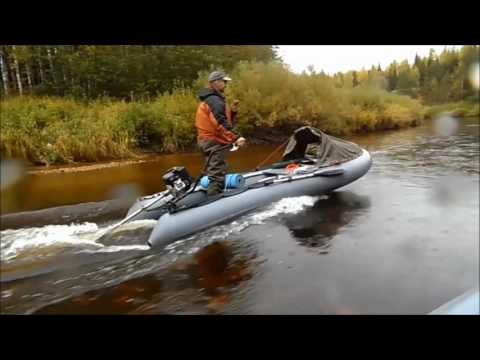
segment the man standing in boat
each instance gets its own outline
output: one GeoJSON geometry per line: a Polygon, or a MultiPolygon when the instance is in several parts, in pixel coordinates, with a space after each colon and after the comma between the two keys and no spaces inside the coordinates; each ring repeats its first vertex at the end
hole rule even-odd
{"type": "Polygon", "coordinates": [[[234,133],[232,130],[238,109],[239,101],[235,100],[231,108],[226,105],[224,91],[230,78],[220,71],[214,71],[208,76],[209,86],[201,90],[198,95],[201,102],[198,107],[196,115],[196,119],[197,137],[198,145],[206,158],[211,155],[210,161],[206,170],[206,174],[209,179],[207,194],[209,196],[218,194],[222,192],[224,188],[225,177],[228,166],[225,159],[228,149],[217,151],[220,147],[224,146],[229,143],[234,143],[238,146],[244,146],[246,139],[234,133]]]}

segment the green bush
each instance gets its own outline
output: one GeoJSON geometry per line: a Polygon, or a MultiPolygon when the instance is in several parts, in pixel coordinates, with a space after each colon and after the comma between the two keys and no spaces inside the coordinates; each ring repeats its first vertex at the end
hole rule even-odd
{"type": "Polygon", "coordinates": [[[419,101],[411,99],[407,96],[395,95],[378,88],[363,86],[353,88],[336,88],[332,79],[320,74],[304,75],[296,75],[280,64],[250,63],[243,63],[238,65],[232,75],[233,80],[227,92],[231,99],[238,98],[242,100],[242,110],[240,114],[238,127],[244,133],[253,137],[257,128],[263,128],[284,127],[289,128],[299,125],[313,125],[333,134],[341,135],[353,132],[388,128],[403,127],[421,122],[423,118],[423,107],[419,101]]]}

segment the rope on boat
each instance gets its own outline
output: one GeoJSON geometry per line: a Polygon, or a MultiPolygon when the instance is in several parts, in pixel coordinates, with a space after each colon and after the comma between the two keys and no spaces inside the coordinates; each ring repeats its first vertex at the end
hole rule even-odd
{"type": "Polygon", "coordinates": [[[256,170],[260,170],[258,169],[264,164],[278,151],[283,147],[286,146],[290,139],[289,137],[286,141],[279,146],[265,159],[256,166],[256,170]]]}

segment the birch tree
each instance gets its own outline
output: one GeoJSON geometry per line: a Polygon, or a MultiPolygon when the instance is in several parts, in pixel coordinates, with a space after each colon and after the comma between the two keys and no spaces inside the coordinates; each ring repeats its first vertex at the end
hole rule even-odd
{"type": "Polygon", "coordinates": [[[19,95],[22,96],[23,96],[23,88],[21,76],[20,69],[18,61],[16,54],[16,46],[14,45],[12,45],[12,55],[14,66],[16,77],[19,95]]]}
{"type": "Polygon", "coordinates": [[[2,46],[1,48],[0,46],[0,69],[2,78],[2,82],[5,96],[8,96],[9,92],[9,88],[8,75],[7,65],[5,53],[2,46]]]}

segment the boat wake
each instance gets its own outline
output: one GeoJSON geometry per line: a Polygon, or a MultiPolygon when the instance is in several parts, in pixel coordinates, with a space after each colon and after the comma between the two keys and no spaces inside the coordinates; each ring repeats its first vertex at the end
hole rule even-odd
{"type": "MultiPolygon", "coordinates": [[[[217,241],[230,243],[233,237],[252,225],[259,225],[281,214],[295,214],[314,204],[318,198],[304,196],[295,198],[287,198],[243,216],[234,221],[217,226],[198,233],[193,236],[176,242],[158,251],[152,249],[145,243],[157,220],[141,220],[128,223],[104,236],[107,227],[91,223],[64,225],[50,225],[33,228],[2,231],[1,253],[2,269],[2,284],[13,284],[20,279],[37,278],[31,286],[18,289],[13,286],[2,293],[6,313],[32,313],[43,306],[97,289],[112,287],[132,279],[141,278],[150,274],[159,274],[177,261],[185,261],[209,244],[217,241]]],[[[247,243],[236,243],[244,249],[252,244],[247,243]]]]}
{"type": "MultiPolygon", "coordinates": [[[[1,259],[2,263],[33,257],[37,259],[44,258],[66,252],[81,253],[115,252],[133,250],[147,250],[150,248],[146,245],[132,244],[123,245],[105,244],[98,241],[105,232],[104,229],[99,228],[96,223],[88,223],[65,225],[48,225],[39,227],[11,230],[5,230],[0,232],[1,240],[1,259]]],[[[148,220],[140,220],[124,226],[123,231],[131,231],[140,227],[153,226],[156,221],[148,220]]]]}
{"type": "MultiPolygon", "coordinates": [[[[49,225],[38,227],[1,231],[1,262],[6,265],[19,260],[23,263],[33,260],[44,260],[59,255],[93,254],[132,251],[146,251],[151,250],[144,238],[156,224],[156,220],[139,220],[127,223],[111,232],[108,231],[109,227],[100,227],[94,223],[86,223],[66,225],[49,225]]],[[[236,220],[223,225],[217,226],[166,246],[167,253],[177,252],[182,253],[181,249],[188,248],[188,253],[193,253],[203,246],[214,241],[222,240],[233,234],[237,234],[253,225],[260,225],[265,221],[281,214],[294,214],[314,205],[319,197],[302,196],[293,198],[285,198],[267,207],[243,216],[236,220]]]]}

